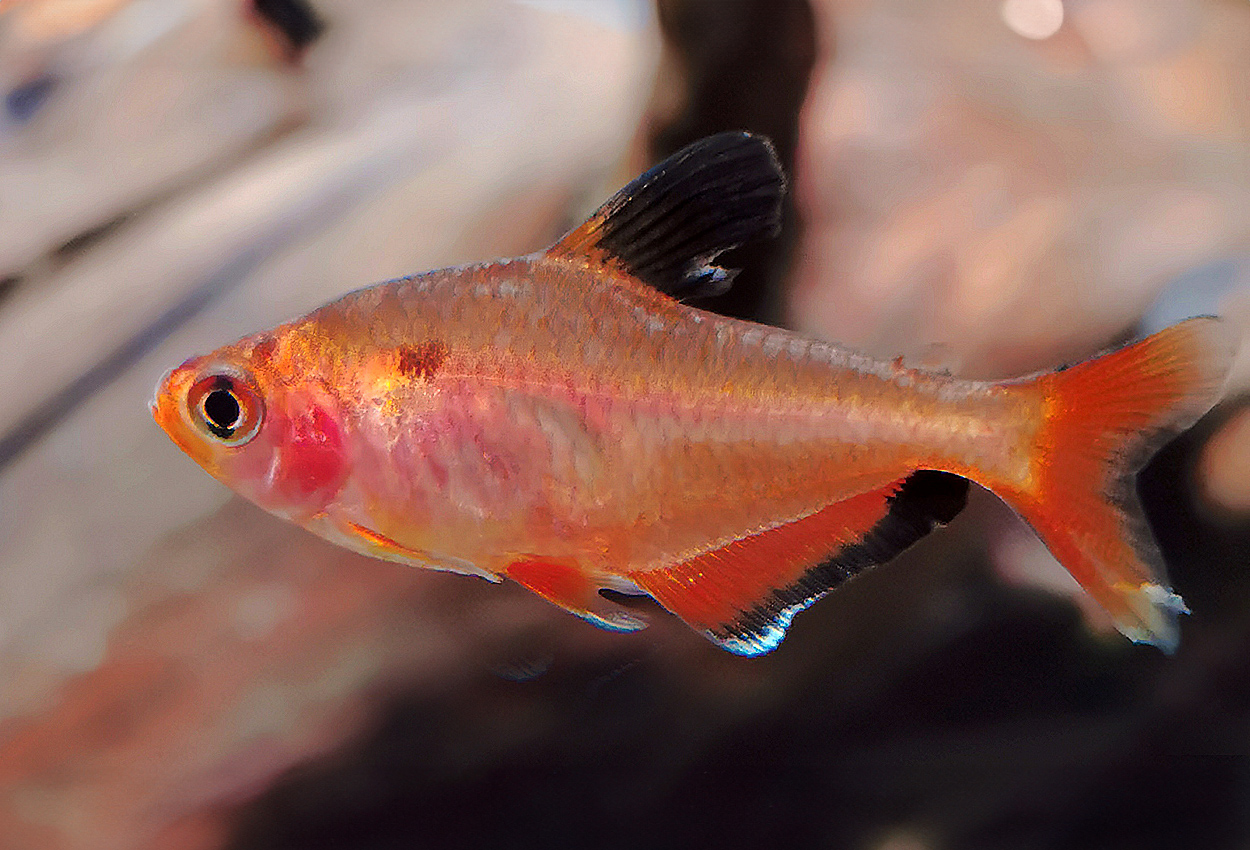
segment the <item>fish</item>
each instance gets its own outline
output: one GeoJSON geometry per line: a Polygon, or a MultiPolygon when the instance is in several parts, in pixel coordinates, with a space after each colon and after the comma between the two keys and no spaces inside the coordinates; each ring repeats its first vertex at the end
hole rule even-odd
{"type": "Polygon", "coordinates": [[[1216,403],[1235,348],[1226,324],[1215,317],[1197,317],[1076,365],[1007,381],[970,380],[876,358],[787,330],[715,315],[687,302],[726,287],[736,272],[713,262],[724,250],[777,235],[787,180],[766,137],[725,132],[696,142],[636,178],[553,246],[526,256],[427,272],[358,289],[300,318],[188,360],[162,378],[152,403],[152,415],[176,445],[213,476],[256,505],[349,550],[404,564],[514,582],[601,628],[632,632],[647,623],[610,591],[647,595],[719,646],[745,656],[776,649],[796,614],[847,580],[890,559],[959,513],[974,482],[1013,507],[1128,638],[1173,651],[1186,604],[1171,588],[1134,489],[1135,473],[1156,450],[1216,403]]]}

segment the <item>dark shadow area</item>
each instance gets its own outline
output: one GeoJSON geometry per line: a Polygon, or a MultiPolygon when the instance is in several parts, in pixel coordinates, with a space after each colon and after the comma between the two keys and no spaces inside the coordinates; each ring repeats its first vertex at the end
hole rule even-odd
{"type": "MultiPolygon", "coordinates": [[[[649,155],[657,162],[700,138],[724,131],[745,130],[771,138],[786,175],[794,175],[800,115],[817,55],[815,23],[808,0],[659,0],[657,8],[666,59],[662,66],[679,79],[661,79],[661,88],[682,91],[679,110],[654,125],[649,155]]],[[[726,267],[743,269],[729,292],[700,301],[698,305],[722,314],[777,324],[781,317],[784,279],[797,243],[800,224],[790,192],[783,208],[782,231],[777,239],[742,247],[723,256],[718,262],[726,267]]]]}

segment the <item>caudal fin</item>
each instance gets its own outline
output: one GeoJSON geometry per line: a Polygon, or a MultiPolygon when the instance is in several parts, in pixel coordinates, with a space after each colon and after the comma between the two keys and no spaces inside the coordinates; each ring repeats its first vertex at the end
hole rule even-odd
{"type": "Polygon", "coordinates": [[[1176,615],[1188,612],[1182,600],[1168,586],[1161,555],[1149,532],[1135,489],[1135,474],[1156,450],[1208,410],[1218,398],[1235,349],[1228,328],[1216,318],[1204,317],[1182,322],[1134,344],[1036,379],[1044,398],[1045,419],[1038,435],[1034,473],[1024,488],[995,488],[1032,526],[1058,560],[1113,617],[1117,628],[1130,639],[1173,651],[1180,639],[1176,615]]]}

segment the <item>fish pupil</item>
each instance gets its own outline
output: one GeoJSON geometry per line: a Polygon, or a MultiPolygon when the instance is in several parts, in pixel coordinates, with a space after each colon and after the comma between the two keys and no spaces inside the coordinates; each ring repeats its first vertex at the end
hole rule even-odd
{"type": "Polygon", "coordinates": [[[241,409],[237,398],[229,389],[217,388],[208,393],[205,397],[203,403],[203,410],[209,430],[216,436],[223,439],[228,439],[232,437],[239,424],[241,409]]]}

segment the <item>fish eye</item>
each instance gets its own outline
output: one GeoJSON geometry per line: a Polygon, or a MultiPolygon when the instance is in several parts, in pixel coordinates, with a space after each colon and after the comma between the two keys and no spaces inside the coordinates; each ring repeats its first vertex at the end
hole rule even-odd
{"type": "Polygon", "coordinates": [[[263,405],[258,394],[241,379],[227,375],[213,375],[201,379],[192,387],[188,397],[188,408],[197,425],[219,442],[228,446],[239,446],[251,440],[258,431],[263,417],[263,405]]]}

